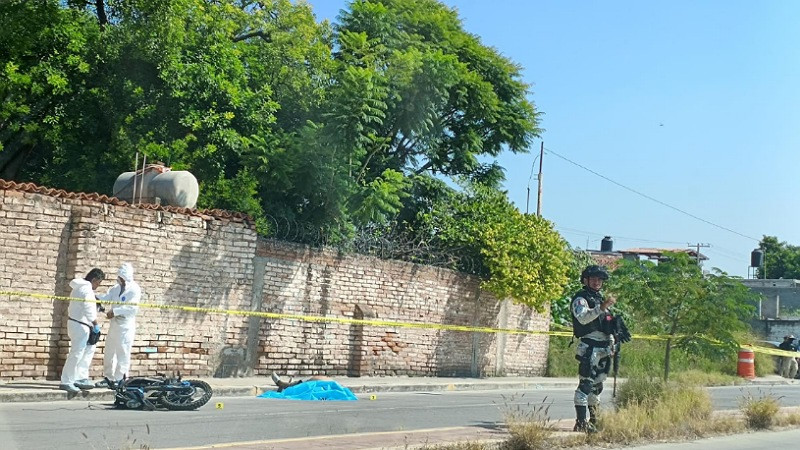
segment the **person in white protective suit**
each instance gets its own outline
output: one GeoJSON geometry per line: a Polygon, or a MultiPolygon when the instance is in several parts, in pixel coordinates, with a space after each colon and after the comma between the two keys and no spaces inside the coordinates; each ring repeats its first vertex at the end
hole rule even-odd
{"type": "Polygon", "coordinates": [[[72,289],[70,297],[87,301],[72,300],[68,307],[67,331],[70,339],[70,349],[61,376],[60,389],[65,390],[73,395],[83,389],[90,389],[95,386],[89,382],[89,368],[95,352],[95,344],[88,344],[91,329],[96,332],[100,329],[97,319],[97,311],[95,291],[106,276],[100,268],[92,268],[84,278],[75,278],[69,284],[72,289]]]}
{"type": "Polygon", "coordinates": [[[97,387],[113,387],[127,375],[130,366],[131,352],[134,339],[136,326],[135,317],[138,312],[138,304],[142,296],[142,291],[140,287],[134,280],[134,269],[130,263],[125,263],[119,269],[117,283],[105,294],[98,299],[105,301],[119,302],[122,304],[114,304],[106,314],[110,324],[106,340],[104,355],[104,372],[105,380],[97,383],[97,387]]]}

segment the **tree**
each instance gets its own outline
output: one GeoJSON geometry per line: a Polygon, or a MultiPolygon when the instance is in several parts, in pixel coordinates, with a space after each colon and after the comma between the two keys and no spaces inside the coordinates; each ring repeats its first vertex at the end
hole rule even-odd
{"type": "MultiPolygon", "coordinates": [[[[495,164],[481,164],[477,156],[496,156],[505,149],[515,152],[527,151],[529,141],[539,133],[539,113],[527,98],[528,85],[521,81],[520,68],[493,49],[483,45],[477,37],[465,31],[455,11],[434,0],[407,1],[395,0],[374,1],[356,0],[351,3],[335,27],[334,66],[326,111],[323,115],[324,129],[341,153],[347,155],[348,172],[352,175],[355,192],[349,202],[353,210],[361,210],[361,199],[370,198],[360,191],[373,185],[373,180],[384,179],[387,169],[411,179],[409,183],[394,179],[392,205],[403,199],[403,192],[424,191],[432,185],[423,176],[461,177],[480,182],[502,181],[502,169],[495,164]],[[415,182],[422,182],[426,186],[414,187],[415,182]]],[[[411,194],[403,201],[407,205],[416,203],[411,194]]],[[[389,218],[391,210],[379,217],[389,218]]]]}
{"type": "Polygon", "coordinates": [[[280,0],[270,2],[182,0],[171,2],[156,0],[135,0],[99,2],[45,0],[33,2],[13,1],[0,6],[0,62],[5,70],[0,77],[0,92],[6,100],[0,112],[0,169],[5,177],[32,181],[68,189],[109,193],[117,174],[132,169],[136,151],[147,155],[148,161],[162,160],[177,169],[190,169],[201,182],[200,207],[247,208],[243,211],[262,219],[266,205],[285,208],[269,194],[284,192],[303,181],[279,176],[290,172],[294,162],[281,157],[287,148],[294,148],[309,119],[316,117],[328,83],[331,54],[330,25],[316,22],[309,5],[280,0]]]}
{"type": "Polygon", "coordinates": [[[719,357],[738,350],[735,334],[748,328],[746,321],[754,316],[753,303],[758,297],[736,279],[717,269],[705,276],[698,265],[686,253],[666,253],[666,259],[656,264],[649,261],[624,261],[614,272],[609,283],[609,290],[617,295],[620,304],[627,305],[633,320],[631,324],[636,331],[666,336],[664,368],[664,378],[668,379],[671,353],[673,348],[691,355],[706,355],[712,357],[719,357]]]}
{"type": "MultiPolygon", "coordinates": [[[[90,16],[84,12],[62,8],[58,1],[35,1],[12,0],[0,3],[0,96],[3,100],[0,104],[0,178],[15,179],[35,162],[47,158],[48,149],[59,145],[64,138],[74,131],[66,116],[76,109],[76,99],[88,94],[93,87],[91,69],[97,62],[95,47],[100,37],[99,28],[90,16]]],[[[77,151],[70,157],[87,162],[92,158],[77,151]]]]}
{"type": "Polygon", "coordinates": [[[508,200],[505,193],[485,186],[472,184],[466,186],[463,192],[451,191],[449,195],[437,202],[420,218],[421,230],[430,233],[431,238],[445,251],[452,249],[476,262],[471,270],[484,279],[482,287],[501,298],[509,298],[543,311],[551,301],[560,296],[567,281],[568,266],[572,257],[564,240],[553,228],[553,224],[537,216],[521,214],[508,200]]]}
{"type": "Polygon", "coordinates": [[[10,0],[0,4],[0,119],[0,176],[72,190],[108,193],[118,173],[132,170],[136,152],[196,175],[201,187],[200,207],[236,209],[251,214],[266,232],[269,216],[315,230],[314,242],[346,241],[357,227],[381,226],[402,218],[413,227],[419,212],[448,191],[435,181],[462,178],[497,188],[504,172],[495,162],[480,163],[479,157],[493,157],[506,150],[522,152],[539,132],[539,117],[518,66],[465,30],[456,12],[435,0],[352,1],[335,26],[316,21],[308,4],[289,0],[174,0],[10,0]]]}
{"type": "Polygon", "coordinates": [[[764,266],[758,269],[758,278],[764,278],[777,279],[781,278],[788,279],[800,279],[800,246],[789,245],[785,242],[779,242],[777,237],[771,236],[764,236],[759,244],[759,248],[764,250],[765,257],[764,266]],[[765,277],[764,269],[767,272],[765,277]]]}

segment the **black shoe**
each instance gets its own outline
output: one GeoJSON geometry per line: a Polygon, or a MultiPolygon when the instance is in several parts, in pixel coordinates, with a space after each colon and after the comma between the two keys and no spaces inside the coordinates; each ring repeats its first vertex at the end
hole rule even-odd
{"type": "Polygon", "coordinates": [[[278,374],[273,372],[271,377],[273,381],[278,388],[278,392],[282,392],[285,389],[292,386],[298,383],[293,383],[293,377],[289,377],[289,381],[287,382],[282,380],[278,374]]]}
{"type": "Polygon", "coordinates": [[[593,433],[597,432],[596,427],[590,422],[585,420],[581,421],[577,419],[574,428],[572,430],[576,432],[593,433]]]}
{"type": "Polygon", "coordinates": [[[76,394],[80,392],[80,389],[73,384],[60,384],[59,387],[60,390],[65,390],[69,394],[76,394]]]}
{"type": "Polygon", "coordinates": [[[95,384],[95,387],[99,387],[101,388],[103,387],[108,388],[113,390],[116,389],[116,383],[105,377],[103,380],[95,384]]]}
{"type": "Polygon", "coordinates": [[[83,380],[78,380],[75,382],[75,386],[82,390],[89,390],[94,388],[97,386],[93,383],[92,383],[87,379],[81,379],[83,380]]]}

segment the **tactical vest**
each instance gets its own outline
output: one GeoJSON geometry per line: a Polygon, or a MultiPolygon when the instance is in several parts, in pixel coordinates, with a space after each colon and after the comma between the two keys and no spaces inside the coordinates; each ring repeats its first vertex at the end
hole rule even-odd
{"type": "MultiPolygon", "coordinates": [[[[601,328],[601,324],[607,313],[601,313],[598,317],[587,324],[581,324],[573,313],[572,315],[573,333],[576,337],[580,338],[594,331],[603,331],[601,328]]],[[[575,294],[576,295],[572,298],[572,302],[579,297],[583,298],[587,301],[589,308],[594,308],[604,300],[601,294],[593,292],[587,289],[584,289],[575,294]]],[[[572,303],[569,308],[572,310],[572,303]]]]}

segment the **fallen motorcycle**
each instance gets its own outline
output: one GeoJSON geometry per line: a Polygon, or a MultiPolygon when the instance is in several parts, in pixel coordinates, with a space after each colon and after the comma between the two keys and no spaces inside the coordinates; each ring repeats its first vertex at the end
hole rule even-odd
{"type": "Polygon", "coordinates": [[[183,411],[194,410],[204,405],[211,399],[213,392],[209,384],[200,380],[182,380],[180,374],[176,377],[169,377],[158,373],[156,377],[133,377],[122,380],[115,388],[115,397],[114,406],[118,408],[153,410],[160,408],[170,410],[183,411]]]}

